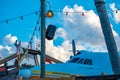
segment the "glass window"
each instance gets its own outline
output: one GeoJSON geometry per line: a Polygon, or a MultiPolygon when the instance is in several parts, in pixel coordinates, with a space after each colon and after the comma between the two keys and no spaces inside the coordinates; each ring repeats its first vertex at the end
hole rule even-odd
{"type": "Polygon", "coordinates": [[[84,63],[84,59],[82,58],[81,57],[78,63],[81,64],[83,64],[84,63]]]}
{"type": "Polygon", "coordinates": [[[85,59],[84,64],[91,65],[92,65],[92,60],[90,59],[85,59]]]}
{"type": "Polygon", "coordinates": [[[70,61],[70,62],[74,63],[78,61],[80,58],[75,58],[70,61]]]}

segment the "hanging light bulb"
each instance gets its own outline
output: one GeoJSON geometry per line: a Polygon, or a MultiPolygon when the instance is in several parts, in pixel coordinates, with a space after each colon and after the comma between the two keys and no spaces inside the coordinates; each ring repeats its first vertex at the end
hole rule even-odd
{"type": "Polygon", "coordinates": [[[6,20],[7,25],[8,24],[8,20],[6,20]]]}
{"type": "Polygon", "coordinates": [[[40,44],[38,44],[38,47],[40,47],[40,44]]]}
{"type": "Polygon", "coordinates": [[[55,15],[54,14],[52,10],[48,10],[47,14],[45,15],[49,18],[51,18],[55,15]]]}
{"type": "Polygon", "coordinates": [[[38,15],[38,12],[36,10],[36,15],[38,15]]]}
{"type": "Polygon", "coordinates": [[[68,15],[68,12],[66,12],[66,15],[68,15]]]}
{"type": "Polygon", "coordinates": [[[37,28],[36,26],[34,30],[37,30],[37,28]]]}
{"type": "Polygon", "coordinates": [[[116,10],[116,13],[118,13],[118,10],[116,10]]]}
{"type": "Polygon", "coordinates": [[[37,21],[37,24],[39,24],[39,21],[37,21]]]}
{"type": "Polygon", "coordinates": [[[82,16],[84,16],[84,12],[82,12],[82,16]]]}
{"type": "Polygon", "coordinates": [[[23,20],[23,16],[21,16],[21,20],[23,20]]]}

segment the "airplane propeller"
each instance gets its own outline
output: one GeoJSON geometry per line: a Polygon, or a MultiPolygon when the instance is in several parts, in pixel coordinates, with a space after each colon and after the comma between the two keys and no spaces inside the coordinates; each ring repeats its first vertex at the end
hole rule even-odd
{"type": "Polygon", "coordinates": [[[74,57],[76,54],[76,47],[75,42],[76,41],[72,40],[72,49],[74,57]]]}
{"type": "Polygon", "coordinates": [[[72,40],[72,51],[74,56],[78,54],[81,54],[79,50],[76,50],[76,45],[74,40],[72,40]]]}

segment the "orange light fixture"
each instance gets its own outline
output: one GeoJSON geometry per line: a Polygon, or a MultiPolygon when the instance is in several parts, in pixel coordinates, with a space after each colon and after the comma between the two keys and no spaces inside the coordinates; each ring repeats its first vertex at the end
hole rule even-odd
{"type": "Polygon", "coordinates": [[[54,14],[52,10],[48,10],[47,14],[45,15],[49,18],[51,18],[55,15],[54,14]]]}

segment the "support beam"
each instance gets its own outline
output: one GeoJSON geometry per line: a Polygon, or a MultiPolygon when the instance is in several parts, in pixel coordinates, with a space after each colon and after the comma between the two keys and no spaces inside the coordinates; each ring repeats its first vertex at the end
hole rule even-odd
{"type": "Polygon", "coordinates": [[[112,30],[110,24],[107,13],[104,0],[94,0],[97,11],[99,16],[102,29],[105,40],[109,55],[112,66],[112,67],[114,74],[120,74],[120,61],[119,63],[120,59],[119,61],[119,56],[116,44],[114,39],[112,30]]]}
{"type": "MultiPolygon", "coordinates": [[[[0,60],[0,65],[13,59],[17,57],[18,56],[15,52],[15,54],[13,54],[5,58],[0,60]]],[[[21,57],[25,54],[20,54],[20,58],[21,57]]]]}
{"type": "MultiPolygon", "coordinates": [[[[36,50],[28,49],[28,54],[30,54],[34,56],[36,55],[40,55],[41,57],[41,51],[36,50]]],[[[50,56],[46,54],[45,53],[45,57],[56,63],[65,63],[61,61],[50,56]]],[[[23,48],[23,50],[25,53],[27,49],[25,48],[23,48]]]]}
{"type": "Polygon", "coordinates": [[[38,60],[37,55],[33,55],[34,57],[35,65],[39,65],[39,64],[38,60]]]}

